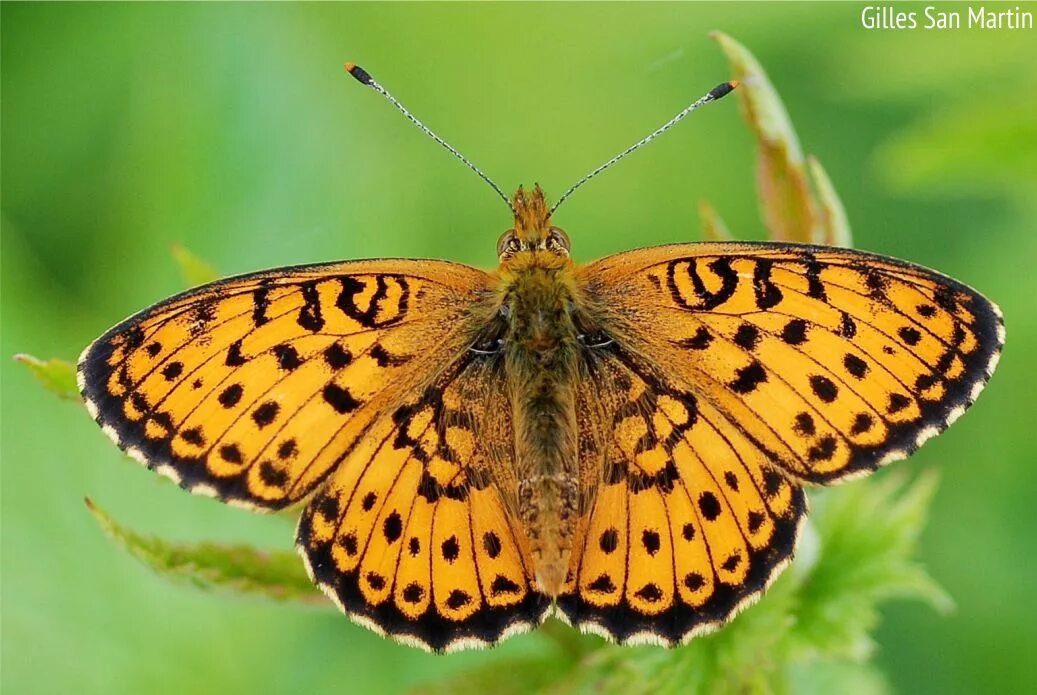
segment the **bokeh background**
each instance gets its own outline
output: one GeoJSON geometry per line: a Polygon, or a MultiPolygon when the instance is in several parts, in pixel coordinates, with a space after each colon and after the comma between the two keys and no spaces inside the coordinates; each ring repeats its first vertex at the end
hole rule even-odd
{"type": "MultiPolygon", "coordinates": [[[[889,604],[883,612],[877,660],[893,687],[904,692],[1024,691],[1034,685],[1032,645],[1037,644],[1037,513],[1037,442],[1033,430],[1037,362],[1037,34],[1031,31],[865,31],[858,4],[487,5],[2,4],[2,684],[5,692],[339,691],[392,692],[541,645],[536,634],[512,640],[496,651],[439,658],[392,645],[329,611],[203,593],[158,579],[104,539],[82,505],[88,494],[133,527],[175,539],[241,541],[277,549],[291,546],[292,522],[254,515],[189,496],[121,457],[78,406],[47,395],[10,356],[17,352],[70,358],[111,323],[181,288],[169,246],[182,243],[227,274],[280,265],[357,257],[436,256],[488,267],[494,262],[494,242],[511,220],[490,190],[340,69],[344,60],[359,61],[419,115],[508,189],[537,181],[554,195],[728,75],[725,59],[706,32],[721,28],[753,49],[782,95],[806,150],[819,155],[844,200],[859,246],[937,268],[981,289],[1004,308],[1009,338],[1001,368],[974,411],[902,466],[940,468],[943,479],[921,545],[923,562],[957,602],[957,612],[943,617],[921,604],[889,604]]],[[[707,197],[739,238],[763,238],[753,185],[754,145],[732,99],[702,111],[662,140],[580,191],[555,218],[574,239],[574,255],[585,260],[634,246],[697,239],[697,200],[707,197]]]]}

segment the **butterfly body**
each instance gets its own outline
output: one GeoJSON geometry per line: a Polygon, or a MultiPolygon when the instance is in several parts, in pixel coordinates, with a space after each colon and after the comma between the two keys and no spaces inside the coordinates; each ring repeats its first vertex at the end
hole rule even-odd
{"type": "Polygon", "coordinates": [[[501,344],[503,368],[515,425],[514,465],[518,486],[514,508],[527,531],[539,585],[549,597],[560,592],[568,566],[579,510],[580,485],[578,463],[575,387],[578,376],[579,335],[575,317],[579,310],[579,293],[574,265],[568,254],[568,240],[560,230],[550,228],[543,194],[537,187],[528,198],[521,189],[513,199],[517,213],[515,227],[503,236],[500,245],[501,266],[497,274],[501,313],[506,319],[506,333],[501,344]]]}
{"type": "Polygon", "coordinates": [[[569,257],[569,238],[552,223],[541,191],[514,198],[515,222],[498,243],[499,268],[491,273],[444,261],[387,259],[284,268],[222,280],[166,300],[118,324],[87,347],[79,361],[79,385],[91,414],[124,451],[193,492],[267,511],[306,500],[297,531],[297,547],[315,583],[354,621],[435,652],[487,645],[540,624],[551,612],[580,628],[623,643],[649,642],[673,646],[721,625],[758,597],[791,559],[806,510],[805,483],[835,484],[904,457],[963,414],[992,375],[1005,335],[998,307],[965,285],[936,272],[894,259],[845,249],[770,243],[685,244],[633,250],[577,267],[569,257]]]}

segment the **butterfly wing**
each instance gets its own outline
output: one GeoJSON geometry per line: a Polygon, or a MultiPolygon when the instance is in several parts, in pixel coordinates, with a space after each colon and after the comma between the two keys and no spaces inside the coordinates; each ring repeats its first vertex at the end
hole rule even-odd
{"type": "Polygon", "coordinates": [[[362,438],[382,411],[409,390],[424,388],[425,382],[466,350],[473,306],[487,286],[487,274],[466,266],[438,261],[377,260],[294,267],[223,280],[176,296],[120,323],[88,347],[79,360],[79,386],[89,410],[108,435],[127,453],[194,492],[257,509],[279,509],[306,497],[362,438]]]}
{"type": "Polygon", "coordinates": [[[674,646],[697,634],[720,626],[740,609],[756,598],[791,557],[806,507],[802,487],[773,466],[767,455],[716,407],[681,386],[666,373],[617,344],[588,357],[586,387],[580,390],[577,404],[582,432],[604,418],[609,435],[591,446],[604,471],[572,556],[569,581],[557,603],[562,616],[573,625],[623,643],[649,642],[674,646]]]}
{"type": "Polygon", "coordinates": [[[411,645],[439,652],[491,645],[505,637],[540,625],[550,608],[550,601],[536,589],[527,539],[504,501],[515,497],[515,480],[509,476],[513,434],[508,403],[500,385],[503,381],[500,360],[486,360],[470,351],[424,390],[375,422],[361,444],[346,457],[301,516],[297,537],[298,548],[316,584],[354,620],[411,645]]]}
{"type": "Polygon", "coordinates": [[[681,378],[682,383],[726,414],[786,472],[807,482],[828,483],[868,472],[885,463],[905,457],[927,439],[945,429],[973,403],[994,370],[1005,336],[999,309],[971,288],[933,271],[893,259],[849,250],[789,244],[734,243],[667,246],[608,257],[585,268],[584,279],[619,340],[681,378]]]}
{"type": "Polygon", "coordinates": [[[598,461],[601,477],[574,552],[569,581],[557,604],[563,616],[575,625],[622,642],[651,642],[673,645],[724,623],[761,593],[791,558],[805,505],[801,482],[830,483],[867,472],[906,455],[958,417],[975,399],[995,367],[1004,334],[998,308],[972,290],[933,271],[865,253],[818,247],[765,243],[683,245],[639,250],[600,260],[581,271],[588,309],[615,342],[589,352],[578,404],[581,434],[589,433],[583,450],[598,461]]]}

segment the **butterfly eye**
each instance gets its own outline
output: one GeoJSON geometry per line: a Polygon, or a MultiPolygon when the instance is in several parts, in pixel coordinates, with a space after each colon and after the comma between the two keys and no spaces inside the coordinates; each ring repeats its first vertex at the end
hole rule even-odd
{"type": "Polygon", "coordinates": [[[471,352],[482,355],[488,355],[495,354],[501,351],[504,343],[503,339],[497,338],[487,338],[479,341],[468,348],[471,352]]]}
{"type": "Polygon", "coordinates": [[[595,330],[585,334],[578,334],[577,339],[584,347],[591,348],[601,348],[606,347],[612,344],[614,340],[610,335],[601,330],[595,330]]]}
{"type": "Polygon", "coordinates": [[[511,229],[502,234],[498,241],[497,248],[498,255],[502,260],[512,255],[520,250],[521,246],[515,230],[511,229]]]}
{"type": "Polygon", "coordinates": [[[546,248],[550,251],[557,253],[568,255],[570,248],[570,241],[568,235],[562,230],[553,226],[549,232],[546,241],[546,248]]]}

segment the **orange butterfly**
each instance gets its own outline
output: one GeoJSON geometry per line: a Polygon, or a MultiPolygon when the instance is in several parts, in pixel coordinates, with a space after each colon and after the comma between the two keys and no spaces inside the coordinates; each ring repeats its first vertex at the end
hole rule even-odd
{"type": "MultiPolygon", "coordinates": [[[[353,620],[409,644],[437,651],[487,645],[540,624],[552,612],[575,626],[622,643],[649,642],[672,646],[724,623],[761,594],[791,558],[806,510],[803,483],[829,484],[860,476],[907,455],[963,414],[992,374],[1005,336],[1000,311],[977,292],[946,276],[902,261],[850,250],[785,243],[695,243],[634,250],[577,267],[539,188],[507,199],[515,224],[498,241],[499,269],[493,273],[437,260],[369,260],[276,269],[212,283],[161,302],[111,329],[85,350],[79,362],[79,385],[91,414],[122,450],[191,491],[257,510],[277,510],[308,499],[297,530],[298,549],[314,581],[353,620]]],[[[702,105],[731,91],[731,83],[716,88],[647,138],[590,174],[560,198],[702,105]]],[[[362,69],[347,65],[354,76],[386,96],[418,126],[432,134],[362,69]]],[[[433,135],[485,180],[482,172],[433,135]]]]}

